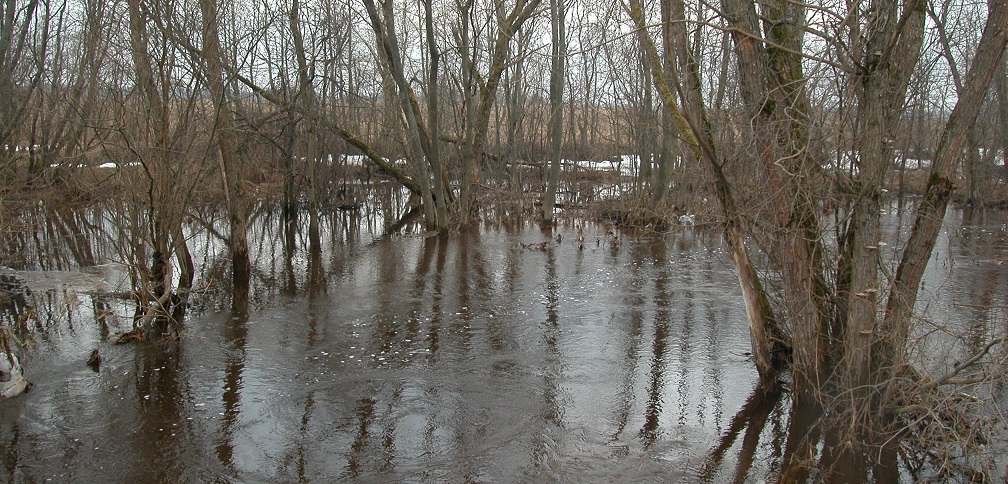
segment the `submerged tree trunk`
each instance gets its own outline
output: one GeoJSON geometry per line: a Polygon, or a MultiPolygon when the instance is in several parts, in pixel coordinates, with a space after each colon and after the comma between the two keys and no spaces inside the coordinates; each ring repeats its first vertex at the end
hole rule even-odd
{"type": "Polygon", "coordinates": [[[423,138],[420,115],[412,102],[412,90],[406,80],[394,21],[395,17],[392,7],[392,0],[383,0],[380,12],[373,0],[365,0],[365,5],[380,51],[380,55],[395,82],[398,99],[407,124],[407,140],[415,176],[421,191],[421,200],[425,222],[428,226],[437,227],[441,223],[437,220],[428,167],[429,156],[423,138]]]}
{"type": "Polygon", "coordinates": [[[1001,1],[990,2],[990,11],[975,55],[957,102],[944,128],[932,166],[931,174],[925,194],[917,206],[915,222],[890,289],[882,327],[887,337],[881,340],[878,352],[885,367],[901,364],[910,327],[910,320],[922,277],[940,231],[953,186],[951,179],[954,162],[961,154],[991,82],[1003,61],[1005,48],[1008,43],[1008,3],[1001,1]]]}
{"type": "Polygon", "coordinates": [[[660,141],[659,152],[656,157],[654,177],[649,198],[649,210],[656,213],[668,197],[671,181],[671,171],[675,157],[672,150],[673,135],[671,129],[670,117],[666,108],[660,107],[660,141]]]}
{"type": "Polygon", "coordinates": [[[566,44],[565,22],[566,8],[563,0],[550,0],[550,14],[552,37],[552,51],[550,77],[549,103],[550,109],[549,139],[550,147],[550,164],[546,190],[544,194],[542,219],[545,224],[550,226],[553,222],[555,202],[561,164],[561,150],[563,138],[563,97],[565,78],[566,44]]]}
{"type": "Polygon", "coordinates": [[[475,59],[476,53],[473,47],[473,11],[475,0],[463,0],[458,3],[460,25],[458,29],[458,46],[462,71],[461,75],[462,81],[462,102],[464,138],[460,155],[460,168],[462,172],[462,177],[459,198],[459,212],[461,217],[467,218],[470,205],[470,186],[472,182],[472,169],[471,164],[479,161],[469,158],[478,150],[474,147],[475,139],[475,119],[479,92],[475,59]]]}
{"type": "Polygon", "coordinates": [[[185,316],[188,306],[189,294],[191,290],[195,274],[195,266],[185,237],[181,227],[177,227],[177,231],[175,235],[175,257],[176,263],[179,267],[179,281],[178,286],[171,303],[172,309],[171,318],[177,326],[181,326],[185,316]]]}
{"type": "MultiPolygon", "coordinates": [[[[145,339],[160,337],[170,330],[169,307],[173,295],[170,259],[171,236],[177,232],[175,226],[181,222],[181,208],[172,203],[173,195],[173,182],[170,171],[171,158],[169,133],[170,123],[164,96],[156,78],[150,51],[147,25],[151,20],[145,6],[138,0],[131,0],[128,5],[131,54],[138,87],[150,116],[141,143],[136,149],[140,154],[140,160],[148,174],[147,240],[152,252],[149,269],[146,274],[145,287],[135,288],[139,294],[138,317],[135,330],[145,339]]],[[[135,254],[136,260],[144,260],[143,254],[135,254]]]]}
{"type": "Polygon", "coordinates": [[[776,0],[764,0],[759,3],[763,19],[762,35],[755,1],[733,0],[725,2],[725,10],[737,54],[740,92],[753,128],[752,136],[768,179],[768,195],[774,214],[776,240],[771,243],[779,257],[785,310],[791,331],[792,360],[796,384],[800,391],[814,393],[819,387],[825,354],[826,293],[822,265],[821,228],[817,209],[816,160],[811,157],[809,144],[808,103],[801,63],[801,28],[804,23],[804,8],[776,0]],[[756,41],[765,36],[767,40],[764,44],[756,41]]]}
{"type": "Polygon", "coordinates": [[[216,0],[200,0],[202,24],[203,55],[207,85],[213,100],[215,128],[219,154],[219,163],[227,207],[229,213],[230,235],[229,247],[232,259],[232,277],[247,278],[250,270],[247,236],[247,215],[246,204],[240,188],[240,179],[236,165],[235,146],[235,126],[234,114],[225,89],[223,61],[221,55],[218,12],[216,0]]]}
{"type": "Polygon", "coordinates": [[[433,181],[432,194],[435,212],[435,225],[440,230],[445,230],[448,225],[447,203],[449,197],[441,153],[440,119],[439,91],[440,61],[441,55],[437,45],[434,28],[433,0],[423,0],[425,30],[429,61],[427,87],[427,100],[429,139],[429,146],[427,153],[433,181]]]}
{"type": "Polygon", "coordinates": [[[855,142],[858,147],[859,171],[854,180],[854,197],[851,202],[847,252],[843,255],[849,263],[849,274],[838,275],[849,281],[849,289],[847,293],[844,342],[846,382],[849,388],[862,388],[877,371],[881,355],[872,355],[872,343],[885,334],[877,331],[880,282],[879,273],[880,212],[885,175],[892,162],[894,134],[900,121],[909,79],[917,62],[922,43],[924,26],[924,7],[922,2],[908,1],[901,6],[894,0],[875,0],[868,8],[867,40],[856,76],[858,113],[855,130],[855,142]]]}
{"type": "MultiPolygon", "coordinates": [[[[499,10],[497,30],[489,60],[489,69],[479,88],[478,104],[467,106],[467,115],[471,113],[472,117],[466,118],[467,128],[467,149],[463,162],[462,184],[460,198],[460,220],[463,225],[467,224],[473,208],[473,199],[475,186],[478,182],[478,174],[488,133],[491,111],[495,103],[498,89],[505,68],[511,60],[508,54],[511,41],[524,23],[533,16],[538,9],[541,0],[517,0],[506,16],[499,10]]],[[[468,67],[475,73],[471,58],[468,67]]],[[[470,79],[474,86],[477,81],[470,79]]]]}
{"type": "Polygon", "coordinates": [[[319,192],[317,176],[317,167],[320,162],[318,122],[319,117],[314,83],[313,83],[300,21],[300,5],[299,0],[293,0],[289,14],[289,24],[292,36],[297,64],[298,97],[300,112],[304,127],[305,141],[305,160],[308,195],[308,204],[307,209],[309,221],[309,233],[317,233],[319,229],[319,192]]]}

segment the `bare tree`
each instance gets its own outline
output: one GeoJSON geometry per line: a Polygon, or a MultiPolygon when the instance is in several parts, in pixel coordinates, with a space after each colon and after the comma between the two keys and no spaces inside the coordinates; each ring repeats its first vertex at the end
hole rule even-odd
{"type": "MultiPolygon", "coordinates": [[[[408,130],[407,137],[415,175],[420,187],[425,220],[433,226],[438,224],[427,161],[431,161],[439,166],[439,158],[435,159],[429,151],[431,143],[419,112],[418,105],[406,80],[402,57],[400,53],[398,36],[396,31],[392,0],[382,0],[382,8],[380,12],[373,0],[365,0],[365,5],[384,61],[395,83],[401,110],[404,114],[408,130]]],[[[440,173],[435,173],[436,178],[440,173]]]]}
{"type": "Polygon", "coordinates": [[[1008,3],[992,1],[984,29],[957,102],[944,127],[932,165],[931,174],[924,196],[917,205],[915,221],[889,292],[882,326],[886,333],[877,342],[876,351],[884,365],[904,364],[907,338],[909,334],[912,315],[922,277],[936,242],[952,192],[951,172],[955,159],[960,156],[990,85],[1003,60],[1005,48],[1008,43],[1008,3]]]}
{"type": "Polygon", "coordinates": [[[229,242],[232,261],[232,276],[235,281],[248,280],[250,269],[247,236],[247,212],[245,198],[241,190],[241,183],[235,158],[235,116],[226,92],[224,76],[225,71],[221,52],[219,16],[216,0],[200,0],[200,9],[202,17],[202,30],[203,56],[207,86],[212,98],[212,108],[215,114],[214,132],[219,150],[219,163],[225,198],[229,214],[230,238],[229,242]]]}
{"type": "Polygon", "coordinates": [[[817,184],[815,176],[819,167],[809,147],[808,100],[805,92],[801,53],[801,40],[804,12],[801,6],[784,2],[766,0],[759,3],[764,25],[761,29],[755,1],[726,1],[726,17],[733,36],[738,60],[738,81],[747,114],[753,118],[754,139],[767,176],[769,193],[776,221],[775,253],[779,254],[784,290],[784,304],[792,334],[793,362],[801,388],[818,389],[825,347],[826,289],[822,274],[821,228],[817,208],[817,184]],[[755,41],[760,38],[768,39],[763,43],[755,41]]]}
{"type": "MultiPolygon", "coordinates": [[[[497,28],[488,59],[488,69],[479,86],[477,98],[465,97],[466,125],[466,135],[462,171],[462,184],[460,196],[460,222],[467,225],[471,211],[477,171],[482,157],[488,134],[491,110],[496,101],[497,92],[505,67],[510,60],[509,54],[511,40],[524,23],[534,15],[540,5],[540,0],[518,0],[505,12],[503,3],[497,4],[494,10],[497,23],[497,28]]],[[[468,77],[466,92],[476,94],[475,66],[468,54],[463,54],[463,70],[468,77]]],[[[472,14],[472,3],[467,3],[468,7],[459,14],[466,17],[472,14]]],[[[463,42],[460,48],[467,53],[471,47],[463,42]]],[[[462,39],[469,39],[468,34],[462,39]]]]}
{"type": "MultiPolygon", "coordinates": [[[[20,5],[15,0],[6,0],[2,5],[0,12],[0,70],[0,139],[5,157],[5,171],[14,172],[17,153],[25,140],[23,129],[30,101],[42,78],[45,64],[36,62],[33,70],[29,56],[33,50],[44,57],[45,45],[34,45],[30,37],[37,21],[39,6],[39,0],[28,1],[20,5]]],[[[29,168],[36,174],[42,167],[37,165],[29,168]]]]}
{"type": "MultiPolygon", "coordinates": [[[[158,51],[162,57],[156,72],[150,33],[148,26],[156,23],[149,5],[144,2],[131,0],[128,4],[129,40],[136,82],[144,112],[149,113],[134,139],[130,133],[123,131],[130,150],[139,160],[147,177],[147,230],[145,241],[151,248],[150,263],[141,280],[143,284],[137,288],[140,312],[136,320],[138,334],[146,338],[160,336],[182,322],[168,317],[174,305],[185,304],[182,299],[192,281],[191,262],[181,228],[181,222],[186,209],[191,174],[175,155],[176,141],[180,140],[188,127],[180,111],[174,121],[170,105],[172,86],[164,84],[172,77],[172,62],[165,62],[174,52],[164,36],[159,37],[158,51]],[[170,258],[173,253],[180,262],[181,275],[178,294],[173,290],[172,265],[170,258]]],[[[137,247],[138,253],[133,256],[142,261],[144,248],[137,247]]]]}
{"type": "Polygon", "coordinates": [[[683,4],[674,0],[663,1],[662,39],[666,58],[676,59],[667,72],[658,68],[659,50],[648,33],[640,3],[630,0],[629,9],[651,61],[651,71],[664,104],[668,107],[682,136],[711,169],[726,225],[726,239],[734,257],[746,297],[757,367],[764,376],[772,375],[772,357],[781,343],[792,348],[790,362],[800,394],[816,398],[825,383],[824,369],[842,361],[847,388],[865,389],[866,384],[885,382],[904,348],[917,287],[940,224],[952,188],[948,179],[951,161],[959,152],[1004,48],[1000,7],[992,9],[968,81],[947,125],[927,194],[918,210],[918,220],[890,290],[884,321],[876,319],[881,282],[878,259],[880,211],[885,177],[893,156],[892,135],[898,122],[923,35],[923,12],[919,5],[880,1],[872,3],[863,27],[849,37],[866,40],[852,51],[850,77],[857,108],[855,139],[859,169],[851,181],[837,248],[836,266],[826,267],[823,228],[819,213],[821,165],[811,144],[811,123],[802,64],[805,15],[802,5],[772,1],[725,1],[724,13],[735,44],[740,90],[767,179],[774,223],[769,255],[778,267],[782,286],[781,304],[790,333],[777,328],[767,297],[746,254],[742,221],[731,197],[733,188],[723,171],[701,93],[696,61],[688,48],[683,4]]]}
{"type": "Polygon", "coordinates": [[[561,164],[561,149],[564,135],[563,124],[563,98],[565,77],[565,63],[567,54],[565,21],[566,17],[566,11],[565,0],[550,0],[550,15],[552,48],[549,90],[550,121],[549,128],[550,160],[548,180],[543,200],[543,210],[542,214],[543,222],[548,225],[553,223],[554,209],[561,164]]]}
{"type": "MultiPolygon", "coordinates": [[[[687,59],[688,65],[671,65],[667,72],[662,69],[657,47],[647,31],[639,0],[629,0],[629,14],[637,25],[639,37],[649,58],[650,68],[663,103],[669,111],[677,130],[689,146],[696,159],[704,160],[714,176],[714,190],[719,200],[724,221],[724,236],[737,271],[745,303],[755,362],[760,375],[765,378],[774,378],[780,368],[786,342],[762,282],[746,248],[743,221],[730,184],[724,173],[722,160],[718,155],[704,106],[700,98],[698,74],[688,55],[681,56],[673,54],[677,60],[687,59]],[[680,69],[685,70],[684,77],[680,77],[680,69]],[[684,105],[680,109],[680,97],[684,105]]],[[[673,39],[682,39],[682,35],[673,36],[671,28],[686,28],[682,23],[673,24],[667,22],[662,25],[670,47],[673,39]]],[[[666,0],[662,8],[671,8],[666,0]]],[[[680,52],[686,47],[680,44],[678,48],[680,52]]]]}

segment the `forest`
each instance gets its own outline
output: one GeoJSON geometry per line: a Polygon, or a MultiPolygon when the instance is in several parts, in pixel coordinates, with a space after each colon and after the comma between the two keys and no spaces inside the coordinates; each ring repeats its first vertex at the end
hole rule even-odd
{"type": "MultiPolygon", "coordinates": [[[[42,238],[67,241],[76,268],[115,260],[125,272],[129,326],[106,340],[147,347],[187,338],[187,313],[203,279],[196,239],[209,236],[226,246],[227,307],[245,319],[255,310],[257,224],[273,225],[293,248],[303,230],[308,279],[315,279],[331,217],[350,212],[370,221],[375,236],[454,240],[485,227],[536,225],[546,242],[519,244],[519,250],[543,250],[565,242],[591,248],[695,228],[717,234],[734,277],[743,321],[758,395],[788,394],[794,408],[815,408],[829,452],[810,446],[790,457],[795,462],[818,460],[818,471],[783,465],[779,480],[823,479],[843,468],[842,480],[890,481],[908,478],[994,479],[1005,474],[1004,372],[1007,359],[1004,304],[987,302],[996,324],[962,355],[935,355],[925,332],[963,339],[954,327],[925,328],[922,286],[953,209],[997,214],[1008,207],[1008,58],[1008,0],[696,0],[278,0],[3,0],[0,11],[0,264],[18,270],[63,269],[42,238]],[[84,228],[95,215],[116,233],[108,257],[81,252],[84,228]],[[887,224],[891,208],[905,221],[894,235],[887,224]],[[55,236],[46,226],[53,219],[63,224],[55,236]]],[[[29,305],[13,305],[0,327],[8,374],[17,352],[30,353],[29,305]]]]}

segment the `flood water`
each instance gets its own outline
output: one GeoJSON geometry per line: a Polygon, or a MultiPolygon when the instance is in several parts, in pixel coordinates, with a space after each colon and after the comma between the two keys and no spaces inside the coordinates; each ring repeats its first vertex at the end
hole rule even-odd
{"type": "MultiPolygon", "coordinates": [[[[49,219],[70,230],[44,230],[25,241],[6,241],[5,268],[0,273],[0,306],[6,326],[23,325],[25,374],[36,385],[27,395],[0,402],[0,480],[23,482],[336,482],[627,482],[762,481],[776,478],[791,446],[788,399],[750,399],[757,381],[736,276],[716,233],[690,228],[664,235],[623,234],[616,244],[603,226],[587,225],[582,249],[573,225],[545,234],[533,226],[486,226],[457,236],[431,237],[413,234],[386,237],[353,214],[338,212],[323,218],[321,245],[313,255],[303,231],[286,241],[277,215],[261,214],[250,238],[254,263],[249,312],[231,312],[224,243],[209,235],[193,235],[192,248],[198,269],[192,304],[181,338],[170,343],[109,345],[110,335],[131,328],[130,303],[115,294],[129,289],[103,212],[93,211],[49,219]],[[94,348],[102,355],[98,372],[84,364],[94,348]],[[44,258],[41,247],[63,257],[44,258]]],[[[1002,213],[965,217],[953,211],[934,255],[920,304],[942,321],[974,327],[978,340],[1005,332],[1008,297],[1008,231],[1002,213]]],[[[952,344],[947,351],[970,352],[967,341],[952,344]]]]}

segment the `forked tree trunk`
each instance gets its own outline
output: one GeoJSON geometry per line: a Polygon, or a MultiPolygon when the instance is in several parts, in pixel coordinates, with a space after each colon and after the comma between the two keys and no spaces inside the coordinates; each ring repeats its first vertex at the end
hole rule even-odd
{"type": "Polygon", "coordinates": [[[365,5],[380,51],[380,57],[387,67],[396,85],[397,97],[406,120],[408,132],[406,134],[415,176],[421,190],[421,196],[425,222],[430,227],[437,227],[444,222],[437,219],[428,166],[428,154],[424,144],[420,115],[411,98],[412,91],[405,77],[394,20],[392,0],[383,0],[380,12],[374,0],[365,0],[365,5]]]}
{"type": "Polygon", "coordinates": [[[213,106],[215,114],[215,129],[219,152],[219,163],[229,217],[230,233],[230,251],[232,259],[232,278],[248,278],[250,269],[247,236],[247,214],[246,205],[240,186],[240,179],[237,169],[235,157],[235,126],[234,114],[227,96],[223,77],[224,69],[221,54],[218,13],[216,0],[200,0],[202,23],[203,56],[207,86],[214,101],[213,106]]]}
{"type": "Polygon", "coordinates": [[[445,172],[441,155],[440,117],[439,92],[440,61],[441,55],[436,40],[434,25],[433,0],[424,0],[424,20],[429,62],[428,69],[427,102],[429,137],[427,153],[433,181],[433,201],[435,206],[436,226],[442,231],[447,229],[448,221],[447,203],[449,198],[445,172]]]}
{"type": "Polygon", "coordinates": [[[308,204],[307,209],[309,221],[308,234],[315,234],[316,240],[319,229],[319,196],[317,174],[317,168],[320,161],[318,123],[319,117],[314,83],[312,81],[300,20],[300,4],[298,0],[294,0],[289,11],[289,25],[292,35],[297,63],[298,101],[305,134],[305,157],[306,175],[308,186],[308,204]]]}
{"type": "MultiPolygon", "coordinates": [[[[492,109],[495,104],[498,89],[504,71],[511,59],[509,55],[510,45],[512,39],[524,23],[532,17],[538,9],[541,0],[517,0],[507,15],[499,15],[497,30],[489,61],[489,68],[479,90],[478,104],[474,106],[467,106],[467,150],[463,162],[462,184],[460,198],[460,222],[464,225],[468,223],[473,201],[473,191],[478,181],[478,172],[487,138],[492,109]]],[[[467,67],[474,70],[470,59],[467,67]]]]}
{"type": "Polygon", "coordinates": [[[843,255],[849,262],[849,273],[837,275],[850,281],[845,303],[847,311],[844,331],[845,369],[848,388],[864,389],[877,370],[876,363],[881,355],[873,355],[872,344],[885,334],[887,329],[878,327],[878,317],[880,282],[879,271],[880,213],[884,180],[893,158],[893,137],[900,120],[909,80],[918,60],[923,38],[924,22],[924,2],[908,0],[901,5],[895,0],[876,0],[870,4],[867,14],[869,21],[865,34],[868,39],[856,74],[858,113],[855,130],[855,142],[859,149],[859,171],[855,178],[854,197],[851,203],[847,253],[843,255]]]}
{"type": "Polygon", "coordinates": [[[771,244],[779,256],[785,310],[792,333],[792,362],[798,391],[814,393],[818,389],[825,356],[826,293],[823,274],[821,238],[815,181],[816,161],[809,154],[808,102],[801,65],[801,32],[804,10],[799,6],[775,0],[764,0],[759,3],[764,27],[761,32],[755,0],[725,0],[725,12],[737,53],[740,92],[753,128],[753,136],[768,179],[768,196],[773,207],[776,239],[771,244]],[[766,43],[757,40],[766,37],[766,43]]]}
{"type": "Polygon", "coordinates": [[[1002,63],[1008,38],[1008,3],[1001,1],[990,2],[988,18],[973,60],[957,102],[944,128],[932,166],[932,170],[925,194],[918,205],[914,225],[904,251],[889,293],[883,324],[888,337],[880,341],[878,351],[883,368],[889,368],[902,362],[910,326],[910,320],[921,280],[941,228],[952,190],[951,172],[955,161],[961,154],[991,82],[1002,63]]]}
{"type": "Polygon", "coordinates": [[[550,77],[549,103],[550,109],[549,141],[550,145],[550,164],[546,190],[544,194],[542,215],[544,224],[549,225],[553,223],[554,209],[561,165],[561,150],[563,138],[563,96],[565,77],[566,43],[565,24],[566,9],[564,5],[564,0],[550,0],[550,14],[552,37],[552,51],[550,77]]]}
{"type": "MultiPolygon", "coordinates": [[[[170,150],[168,110],[156,80],[149,48],[148,14],[139,0],[131,0],[128,5],[130,40],[130,47],[137,84],[150,115],[147,124],[149,128],[144,141],[145,145],[140,147],[143,156],[141,160],[148,173],[147,241],[152,251],[150,266],[147,273],[146,287],[136,288],[140,294],[136,328],[144,339],[159,337],[168,330],[168,307],[172,296],[170,254],[170,238],[175,232],[172,228],[178,218],[171,203],[172,192],[171,179],[169,172],[170,150]]],[[[143,255],[137,254],[139,260],[143,255]]]]}

